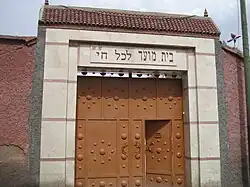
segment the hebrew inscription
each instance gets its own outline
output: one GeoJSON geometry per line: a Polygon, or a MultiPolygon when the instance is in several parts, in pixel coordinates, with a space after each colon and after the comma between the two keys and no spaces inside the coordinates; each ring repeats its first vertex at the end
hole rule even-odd
{"type": "Polygon", "coordinates": [[[152,61],[156,61],[156,52],[154,51],[140,51],[139,49],[138,53],[139,53],[141,57],[141,61],[144,61],[149,60],[149,62],[152,58],[152,61]]]}
{"type": "Polygon", "coordinates": [[[96,53],[98,57],[99,55],[101,59],[108,59],[108,58],[107,54],[108,56],[107,52],[101,52],[97,51],[96,53]]]}
{"type": "Polygon", "coordinates": [[[116,60],[120,60],[118,59],[123,60],[130,60],[131,58],[131,53],[127,50],[124,51],[126,52],[118,52],[118,50],[117,49],[113,50],[115,51],[115,55],[117,56],[116,60]]]}
{"type": "Polygon", "coordinates": [[[90,50],[91,56],[91,63],[122,63],[140,65],[157,65],[176,66],[175,58],[176,54],[177,53],[173,50],[169,50],[161,48],[157,48],[153,49],[149,48],[127,47],[115,46],[102,46],[92,45],[90,50]]]}

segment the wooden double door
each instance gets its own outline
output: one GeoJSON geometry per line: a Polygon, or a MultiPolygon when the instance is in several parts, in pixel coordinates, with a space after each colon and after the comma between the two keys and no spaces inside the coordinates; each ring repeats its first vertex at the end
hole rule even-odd
{"type": "Polygon", "coordinates": [[[80,187],[184,187],[184,153],[182,113],[182,89],[181,80],[157,79],[106,78],[102,77],[78,77],[77,106],[76,143],[75,176],[75,186],[80,187]]]}

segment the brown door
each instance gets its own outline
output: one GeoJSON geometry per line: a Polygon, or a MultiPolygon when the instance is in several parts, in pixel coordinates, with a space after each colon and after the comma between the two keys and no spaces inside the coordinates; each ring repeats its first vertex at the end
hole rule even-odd
{"type": "Polygon", "coordinates": [[[171,122],[169,121],[147,121],[145,125],[146,125],[145,132],[146,130],[146,179],[147,187],[163,187],[172,186],[172,163],[171,130],[171,122]]]}
{"type": "MultiPolygon", "coordinates": [[[[172,129],[172,125],[171,120],[160,120],[158,121],[154,120],[152,121],[146,121],[145,127],[146,151],[146,181],[147,187],[162,187],[185,186],[183,181],[184,177],[184,173],[183,162],[184,161],[183,154],[184,154],[182,141],[177,140],[181,139],[182,131],[177,131],[177,138],[173,136],[176,130],[172,130],[172,129]]],[[[180,124],[178,124],[173,128],[176,129],[180,128],[180,124]]]]}
{"type": "Polygon", "coordinates": [[[177,186],[182,186],[184,177],[183,142],[182,124],[182,111],[181,82],[176,80],[140,79],[118,78],[91,77],[78,77],[77,106],[76,137],[76,153],[75,178],[77,187],[141,187],[150,186],[154,180],[157,185],[167,185],[166,181],[168,180],[175,184],[178,179],[182,183],[177,186]],[[155,155],[147,150],[149,141],[156,142],[157,147],[155,155]],[[173,136],[176,132],[174,128],[178,129],[178,137],[180,136],[178,145],[173,142],[173,136]],[[182,153],[178,154],[180,158],[176,160],[173,155],[177,149],[182,153]],[[162,137],[158,143],[156,138],[160,133],[162,137]],[[149,157],[155,156],[155,164],[149,157]],[[172,160],[168,158],[172,153],[172,160]],[[144,136],[147,138],[147,147],[144,136]],[[151,133],[153,139],[149,138],[151,133]],[[165,181],[160,183],[156,181],[165,181]],[[162,134],[161,128],[164,130],[162,134]]]}

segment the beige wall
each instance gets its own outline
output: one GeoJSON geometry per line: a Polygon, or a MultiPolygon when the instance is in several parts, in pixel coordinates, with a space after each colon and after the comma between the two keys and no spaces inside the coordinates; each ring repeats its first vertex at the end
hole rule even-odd
{"type": "MultiPolygon", "coordinates": [[[[204,186],[212,182],[213,186],[220,186],[220,160],[219,143],[217,90],[216,79],[215,48],[213,39],[206,39],[186,37],[162,36],[153,35],[110,32],[74,30],[47,29],[46,34],[45,64],[44,77],[43,105],[42,122],[40,184],[44,186],[51,182],[56,183],[70,187],[74,185],[75,132],[76,89],[77,71],[78,67],[83,66],[92,66],[88,59],[86,61],[88,46],[85,41],[92,42],[104,42],[110,45],[117,43],[122,47],[132,43],[134,46],[141,45],[146,45],[151,48],[156,48],[155,46],[160,45],[167,49],[172,49],[177,51],[178,55],[175,66],[168,66],[160,67],[166,70],[174,70],[178,71],[183,70],[187,72],[183,77],[183,83],[185,110],[184,122],[185,128],[185,137],[186,149],[185,149],[187,177],[188,186],[204,186]],[[81,41],[82,45],[74,46],[69,45],[70,40],[74,40],[81,41]],[[181,46],[185,48],[181,50],[176,49],[181,46]]],[[[110,67],[141,68],[145,67],[125,63],[123,64],[109,64],[110,67]]],[[[159,67],[152,64],[146,69],[160,69],[159,67]]],[[[105,62],[98,67],[108,67],[105,62]]]]}

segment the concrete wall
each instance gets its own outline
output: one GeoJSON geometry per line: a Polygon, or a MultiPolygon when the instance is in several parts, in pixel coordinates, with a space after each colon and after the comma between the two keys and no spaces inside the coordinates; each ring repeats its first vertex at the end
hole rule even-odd
{"type": "Polygon", "coordinates": [[[34,68],[35,56],[35,44],[27,46],[25,41],[23,40],[13,38],[9,39],[0,38],[0,62],[1,66],[0,71],[0,184],[6,187],[26,184],[28,181],[28,165],[29,161],[28,157],[29,147],[29,129],[28,122],[30,106],[29,97],[31,92],[32,74],[34,68]]]}

